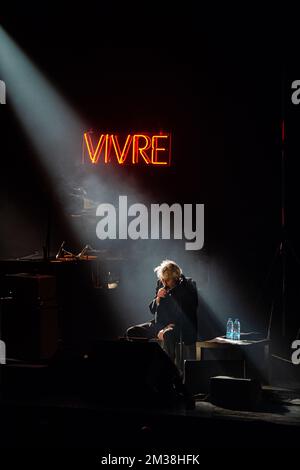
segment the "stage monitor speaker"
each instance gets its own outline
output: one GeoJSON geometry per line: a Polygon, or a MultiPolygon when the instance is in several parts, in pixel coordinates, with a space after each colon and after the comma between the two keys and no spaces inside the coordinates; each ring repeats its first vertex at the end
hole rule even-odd
{"type": "Polygon", "coordinates": [[[228,375],[234,377],[244,377],[244,362],[239,360],[192,360],[186,360],[184,363],[184,382],[190,393],[194,395],[202,393],[206,394],[209,393],[210,381],[211,377],[219,375],[228,375]]]}
{"type": "Polygon", "coordinates": [[[260,403],[262,391],[260,383],[254,379],[249,379],[237,378],[222,376],[218,376],[210,378],[210,400],[214,405],[226,408],[240,410],[252,410],[260,403]]]}
{"type": "Polygon", "coordinates": [[[52,382],[58,388],[56,392],[79,394],[82,398],[115,406],[140,406],[149,408],[162,405],[173,407],[181,406],[190,408],[194,408],[194,400],[184,385],[178,369],[168,356],[156,342],[139,342],[123,340],[98,341],[87,351],[79,353],[64,350],[57,354],[51,362],[52,382]]]}

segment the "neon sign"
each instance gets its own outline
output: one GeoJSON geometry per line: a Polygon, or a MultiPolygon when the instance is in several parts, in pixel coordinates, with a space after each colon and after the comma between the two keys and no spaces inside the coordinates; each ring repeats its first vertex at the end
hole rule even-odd
{"type": "Polygon", "coordinates": [[[171,133],[148,134],[150,133],[129,134],[126,136],[122,136],[114,134],[97,134],[92,131],[86,131],[83,137],[83,155],[82,159],[83,163],[88,163],[93,165],[104,164],[111,164],[115,163],[121,165],[127,164],[136,165],[141,164],[163,166],[170,166],[171,160],[171,133]]]}

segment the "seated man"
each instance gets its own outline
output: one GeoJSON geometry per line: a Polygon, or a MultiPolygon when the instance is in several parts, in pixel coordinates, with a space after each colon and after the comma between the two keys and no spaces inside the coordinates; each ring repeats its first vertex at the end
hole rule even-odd
{"type": "Polygon", "coordinates": [[[173,361],[175,358],[175,345],[181,340],[187,345],[195,342],[197,338],[197,316],[198,296],[195,282],[190,278],[186,278],[183,274],[181,269],[174,261],[168,260],[164,260],[161,264],[154,269],[158,278],[155,297],[149,305],[150,310],[154,317],[152,321],[131,327],[128,329],[126,334],[128,339],[141,338],[152,339],[156,338],[164,342],[164,348],[173,361]]]}

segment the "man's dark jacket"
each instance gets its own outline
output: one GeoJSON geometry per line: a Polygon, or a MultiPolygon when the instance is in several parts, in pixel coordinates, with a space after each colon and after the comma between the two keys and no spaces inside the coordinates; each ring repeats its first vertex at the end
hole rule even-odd
{"type": "Polygon", "coordinates": [[[155,297],[149,305],[150,311],[155,317],[154,322],[157,328],[157,332],[170,323],[174,323],[176,333],[179,339],[181,332],[183,341],[187,344],[190,344],[196,341],[197,337],[197,318],[198,296],[196,284],[191,278],[187,278],[182,274],[177,285],[173,289],[169,290],[166,296],[167,297],[161,298],[158,306],[155,299],[158,291],[161,287],[164,287],[160,280],[157,281],[156,292],[155,297]]]}

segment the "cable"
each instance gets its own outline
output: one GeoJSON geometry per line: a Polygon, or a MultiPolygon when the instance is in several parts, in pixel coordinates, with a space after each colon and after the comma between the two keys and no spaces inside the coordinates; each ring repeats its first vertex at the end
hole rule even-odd
{"type": "Polygon", "coordinates": [[[287,362],[291,364],[293,364],[293,363],[292,361],[281,357],[274,354],[271,354],[271,356],[277,359],[279,359],[285,362],[287,362]]]}

